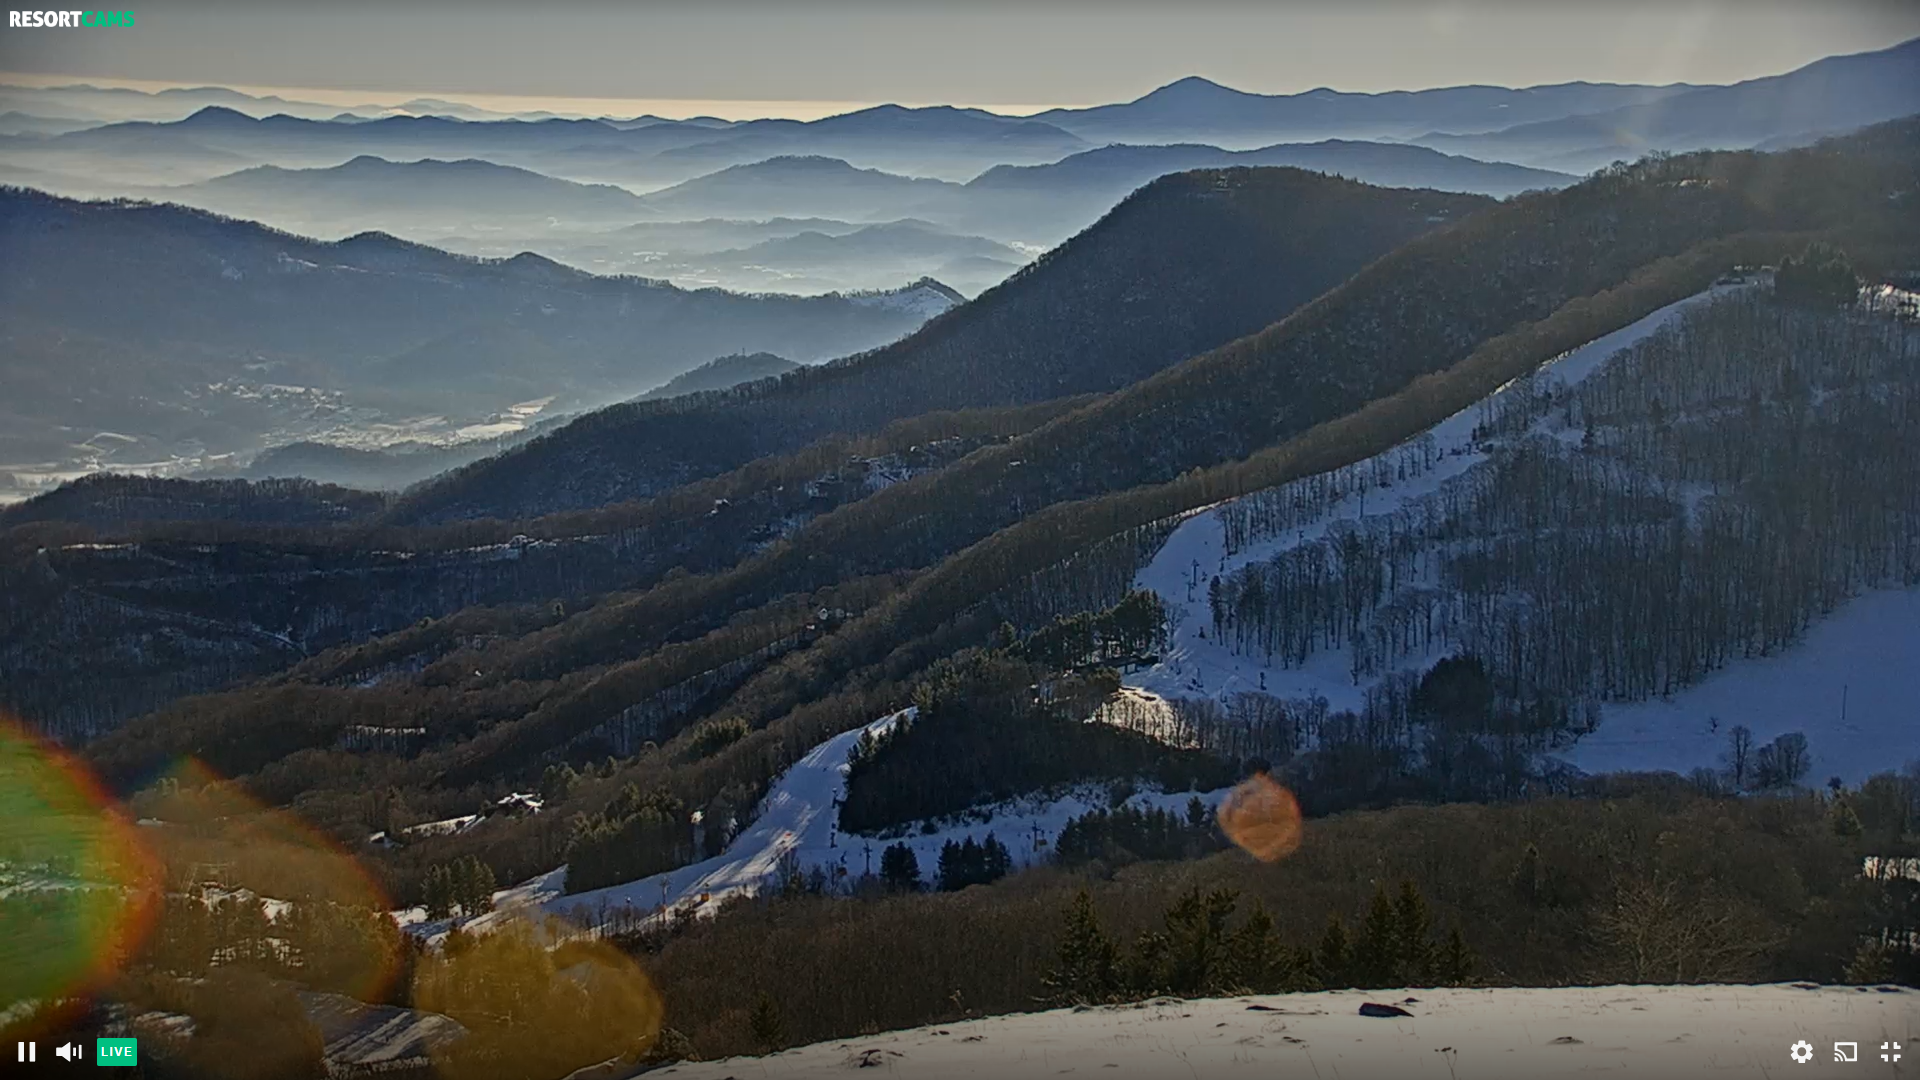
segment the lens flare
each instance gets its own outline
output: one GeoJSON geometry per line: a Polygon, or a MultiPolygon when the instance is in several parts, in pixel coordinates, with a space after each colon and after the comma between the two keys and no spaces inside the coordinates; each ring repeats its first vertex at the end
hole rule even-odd
{"type": "Polygon", "coordinates": [[[0,1010],[30,1002],[49,1002],[90,991],[108,981],[144,936],[159,898],[160,869],[137,830],[109,799],[88,771],[69,755],[5,717],[0,717],[0,1010]]]}
{"type": "Polygon", "coordinates": [[[1241,781],[1223,800],[1218,809],[1218,819],[1223,832],[1235,844],[1262,862],[1275,862],[1292,854],[1301,845],[1304,829],[1298,802],[1292,793],[1265,772],[1258,772],[1241,781]]]}
{"type": "Polygon", "coordinates": [[[549,947],[550,934],[521,919],[510,919],[478,936],[452,936],[438,953],[423,958],[412,982],[415,1007],[450,1017],[467,1028],[467,1036],[434,1051],[434,1065],[441,1075],[465,1080],[560,1075],[614,1058],[634,1060],[651,1048],[665,1015],[661,997],[633,959],[605,941],[580,938],[549,947]]]}
{"type": "MultiPolygon", "coordinates": [[[[132,801],[155,826],[141,831],[165,867],[169,896],[154,936],[153,959],[159,966],[196,966],[194,957],[176,957],[166,950],[184,944],[189,949],[207,933],[245,933],[262,941],[245,947],[256,952],[274,951],[302,982],[365,1000],[377,1000],[388,988],[400,964],[400,933],[385,913],[390,906],[384,892],[351,853],[293,814],[266,806],[236,784],[217,776],[195,761],[182,763],[132,801]]],[[[230,954],[246,943],[220,941],[219,950],[230,954]]]]}

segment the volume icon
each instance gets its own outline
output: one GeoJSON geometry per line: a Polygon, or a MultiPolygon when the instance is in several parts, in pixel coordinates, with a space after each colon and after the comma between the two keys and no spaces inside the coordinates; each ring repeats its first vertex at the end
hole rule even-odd
{"type": "Polygon", "coordinates": [[[76,1043],[63,1044],[54,1050],[55,1054],[63,1060],[68,1061],[75,1061],[82,1060],[84,1056],[84,1044],[76,1043]]]}

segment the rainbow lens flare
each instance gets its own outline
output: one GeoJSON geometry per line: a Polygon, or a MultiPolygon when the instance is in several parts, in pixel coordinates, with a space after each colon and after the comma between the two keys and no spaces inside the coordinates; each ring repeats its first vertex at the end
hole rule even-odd
{"type": "Polygon", "coordinates": [[[143,957],[155,967],[190,974],[203,965],[208,936],[221,956],[251,954],[310,986],[336,991],[363,1000],[378,1000],[400,967],[401,935],[386,913],[389,899],[361,864],[332,839],[291,813],[266,806],[233,782],[218,777],[196,762],[186,761],[132,801],[155,826],[140,831],[166,869],[168,899],[143,957]]]}
{"type": "Polygon", "coordinates": [[[10,720],[0,716],[0,1009],[10,1012],[88,992],[111,978],[145,934],[159,895],[160,869],[139,833],[85,769],[69,755],[10,720]]]}

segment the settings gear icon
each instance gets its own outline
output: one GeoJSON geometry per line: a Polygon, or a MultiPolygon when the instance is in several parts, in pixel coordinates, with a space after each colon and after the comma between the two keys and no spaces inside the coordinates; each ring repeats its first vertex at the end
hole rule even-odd
{"type": "Polygon", "coordinates": [[[1796,1063],[1806,1064],[1813,1058],[1813,1048],[1810,1042],[1803,1039],[1794,1043],[1790,1049],[1790,1055],[1796,1063]]]}

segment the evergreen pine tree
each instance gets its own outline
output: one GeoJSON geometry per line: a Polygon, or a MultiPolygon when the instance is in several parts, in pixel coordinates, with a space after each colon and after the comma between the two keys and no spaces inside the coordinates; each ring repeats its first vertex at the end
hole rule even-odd
{"type": "Polygon", "coordinates": [[[780,1049],[786,1044],[786,1029],[779,1008],[770,995],[763,992],[756,1001],[749,1016],[750,1031],[756,1042],[768,1051],[780,1049]]]}
{"type": "Polygon", "coordinates": [[[1353,961],[1350,935],[1338,914],[1331,916],[1315,952],[1314,960],[1320,983],[1329,989],[1353,986],[1353,961]]]}
{"type": "Polygon", "coordinates": [[[1435,963],[1435,950],[1430,940],[1432,921],[1425,899],[1411,880],[1403,880],[1395,904],[1397,947],[1397,971],[1392,981],[1413,985],[1426,985],[1432,980],[1435,963]]]}
{"type": "Polygon", "coordinates": [[[467,856],[468,866],[466,876],[469,891],[462,901],[463,910],[471,917],[493,910],[492,896],[498,884],[490,866],[475,856],[467,856]]]}
{"type": "Polygon", "coordinates": [[[917,858],[912,848],[903,843],[894,843],[882,851],[880,876],[888,887],[897,891],[919,891],[922,887],[921,874],[917,858]]]}
{"type": "Polygon", "coordinates": [[[1237,903],[1237,892],[1220,888],[1204,895],[1196,885],[1168,909],[1163,918],[1168,948],[1167,986],[1172,992],[1185,996],[1202,996],[1227,990],[1232,977],[1227,926],[1237,903]]]}
{"type": "Polygon", "coordinates": [[[449,917],[453,901],[451,891],[451,883],[445,865],[435,864],[428,869],[424,882],[424,899],[427,915],[430,920],[439,920],[449,917]]]}
{"type": "Polygon", "coordinates": [[[960,844],[950,840],[942,845],[937,865],[937,879],[939,889],[943,891],[953,891],[963,886],[963,850],[960,844]]]}
{"type": "Polygon", "coordinates": [[[1302,989],[1292,954],[1279,940],[1274,921],[1262,902],[1256,902],[1254,909],[1231,936],[1228,946],[1228,956],[1234,979],[1244,990],[1255,993],[1269,993],[1302,989]]]}
{"type": "Polygon", "coordinates": [[[990,832],[982,846],[982,883],[991,882],[1005,876],[1011,871],[1012,861],[1010,850],[990,832]]]}
{"type": "Polygon", "coordinates": [[[1875,985],[1894,981],[1894,972],[1889,949],[1878,940],[1860,944],[1853,958],[1846,967],[1843,976],[1847,983],[1853,985],[1875,985]]]}
{"type": "Polygon", "coordinates": [[[1384,887],[1377,888],[1353,950],[1355,984],[1362,988],[1381,988],[1395,984],[1401,943],[1398,915],[1384,887]]]}
{"type": "Polygon", "coordinates": [[[1475,958],[1467,946],[1460,926],[1456,922],[1451,928],[1444,942],[1435,953],[1435,980],[1441,985],[1454,986],[1467,985],[1476,964],[1475,958]]]}
{"type": "Polygon", "coordinates": [[[457,909],[461,917],[470,917],[474,914],[469,908],[473,887],[470,866],[467,858],[463,857],[453,861],[447,868],[449,901],[450,907],[457,909]]]}
{"type": "Polygon", "coordinates": [[[1081,889],[1069,908],[1062,936],[1056,948],[1056,966],[1041,977],[1047,989],[1049,1002],[1058,1005],[1094,1004],[1112,1000],[1119,988],[1117,981],[1118,953],[1115,944],[1102,929],[1088,890],[1081,889]]]}

